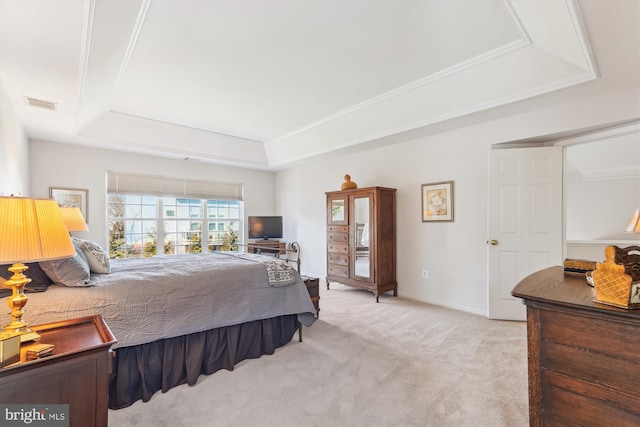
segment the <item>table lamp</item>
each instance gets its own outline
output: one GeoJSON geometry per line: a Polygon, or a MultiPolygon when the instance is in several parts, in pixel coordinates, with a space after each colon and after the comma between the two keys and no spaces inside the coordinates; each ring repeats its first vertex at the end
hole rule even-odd
{"type": "Polygon", "coordinates": [[[639,233],[640,235],[640,209],[637,209],[635,212],[629,225],[626,229],[625,231],[631,233],[639,233]]]}
{"type": "Polygon", "coordinates": [[[90,231],[83,217],[82,213],[78,207],[60,207],[61,214],[68,231],[70,232],[81,231],[90,231]]]}
{"type": "Polygon", "coordinates": [[[28,268],[24,263],[66,258],[75,255],[75,249],[57,203],[50,199],[39,199],[19,197],[0,197],[0,264],[14,264],[8,269],[14,275],[4,284],[12,288],[12,295],[8,297],[7,303],[11,310],[12,322],[3,328],[7,331],[20,335],[21,342],[39,339],[39,335],[29,329],[28,324],[22,320],[23,309],[28,299],[24,293],[24,287],[32,281],[23,274],[28,268]]]}

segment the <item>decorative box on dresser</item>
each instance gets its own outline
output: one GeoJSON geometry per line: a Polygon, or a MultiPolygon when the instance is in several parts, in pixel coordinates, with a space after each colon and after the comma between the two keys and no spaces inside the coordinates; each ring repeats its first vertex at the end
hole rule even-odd
{"type": "Polygon", "coordinates": [[[565,274],[562,265],[541,270],[523,279],[512,291],[513,295],[523,299],[527,307],[528,358],[530,426],[563,425],[598,426],[640,426],[640,310],[627,310],[594,302],[594,290],[587,283],[584,277],[565,274]]]}
{"type": "Polygon", "coordinates": [[[54,355],[28,362],[26,355],[29,343],[24,343],[21,347],[21,362],[0,369],[0,402],[6,404],[69,404],[69,427],[106,427],[108,423],[108,385],[112,360],[110,350],[111,345],[117,341],[100,315],[30,327],[41,335],[40,343],[54,344],[54,355]]]}
{"type": "Polygon", "coordinates": [[[397,297],[396,266],[396,189],[383,187],[368,187],[350,190],[327,192],[327,290],[331,281],[372,291],[378,303],[380,293],[393,291],[393,295],[397,297]]]}

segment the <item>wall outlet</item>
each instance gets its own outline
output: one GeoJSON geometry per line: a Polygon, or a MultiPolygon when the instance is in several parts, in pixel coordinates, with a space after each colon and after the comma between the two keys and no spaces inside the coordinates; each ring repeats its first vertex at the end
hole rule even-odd
{"type": "Polygon", "coordinates": [[[422,273],[422,278],[424,279],[428,279],[429,275],[428,274],[428,270],[423,270],[422,273]]]}

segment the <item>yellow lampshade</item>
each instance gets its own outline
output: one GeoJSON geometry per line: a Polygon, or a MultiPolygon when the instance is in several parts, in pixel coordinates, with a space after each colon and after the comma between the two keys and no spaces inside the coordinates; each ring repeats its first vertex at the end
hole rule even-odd
{"type": "Polygon", "coordinates": [[[16,197],[0,197],[0,264],[33,262],[70,257],[75,255],[75,250],[57,204],[54,200],[16,197]]]}
{"type": "Polygon", "coordinates": [[[67,228],[68,232],[81,231],[90,231],[79,208],[77,207],[60,207],[61,214],[67,228]]]}
{"type": "Polygon", "coordinates": [[[627,232],[634,233],[640,233],[640,209],[636,210],[629,225],[625,231],[627,232]]]}

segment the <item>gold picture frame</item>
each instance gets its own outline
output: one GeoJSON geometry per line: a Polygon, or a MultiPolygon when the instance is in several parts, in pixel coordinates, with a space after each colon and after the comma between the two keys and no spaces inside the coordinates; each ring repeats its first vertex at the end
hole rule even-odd
{"type": "Polygon", "coordinates": [[[444,181],[442,182],[429,183],[421,185],[422,213],[422,222],[454,222],[454,203],[453,192],[454,186],[453,181],[444,181]]]}
{"type": "Polygon", "coordinates": [[[88,207],[88,190],[86,189],[71,188],[53,187],[49,187],[49,196],[57,202],[60,207],[78,207],[83,215],[85,223],[89,224],[88,207]]]}

